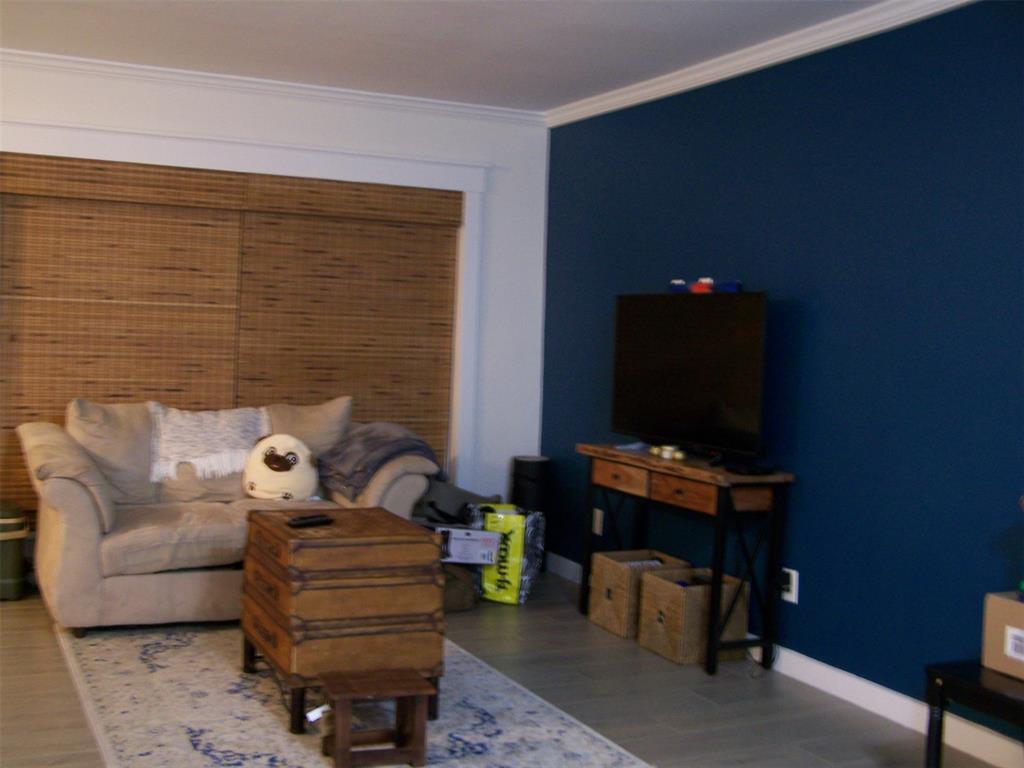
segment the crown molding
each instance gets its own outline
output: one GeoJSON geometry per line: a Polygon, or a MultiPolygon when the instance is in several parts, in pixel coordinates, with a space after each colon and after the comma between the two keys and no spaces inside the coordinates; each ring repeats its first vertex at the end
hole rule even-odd
{"type": "Polygon", "coordinates": [[[853,13],[667,74],[548,110],[544,115],[548,127],[556,127],[684,92],[897,28],[970,3],[975,0],[888,0],[853,13]]]}
{"type": "Polygon", "coordinates": [[[260,96],[278,96],[339,104],[454,117],[462,119],[471,118],[515,123],[535,127],[546,127],[544,113],[539,112],[369,92],[246,77],[198,72],[0,48],[0,68],[9,66],[142,81],[191,87],[211,88],[260,96]]]}

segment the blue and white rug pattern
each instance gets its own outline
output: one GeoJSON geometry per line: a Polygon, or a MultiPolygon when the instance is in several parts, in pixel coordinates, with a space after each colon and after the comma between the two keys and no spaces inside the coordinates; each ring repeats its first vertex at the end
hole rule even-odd
{"type": "MultiPolygon", "coordinates": [[[[241,633],[236,625],[185,625],[170,627],[93,630],[81,639],[58,629],[61,645],[107,764],[116,768],[145,768],[159,766],[256,766],[268,768],[322,768],[334,763],[320,754],[319,734],[290,734],[285,698],[272,673],[262,663],[255,674],[241,672],[241,633]]],[[[450,768],[646,768],[646,764],[447,640],[444,676],[442,680],[440,718],[428,724],[428,765],[450,768]]],[[[387,705],[369,704],[355,711],[358,727],[383,727],[390,721],[393,709],[387,705]]]]}

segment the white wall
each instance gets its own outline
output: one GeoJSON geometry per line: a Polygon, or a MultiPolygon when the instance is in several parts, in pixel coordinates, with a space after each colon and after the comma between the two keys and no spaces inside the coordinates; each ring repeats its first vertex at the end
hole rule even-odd
{"type": "Polygon", "coordinates": [[[176,72],[6,51],[0,53],[0,148],[7,151],[458,189],[466,192],[466,219],[462,236],[455,389],[454,468],[459,484],[482,493],[506,493],[510,456],[539,451],[548,131],[540,114],[470,107],[244,79],[176,72]]]}

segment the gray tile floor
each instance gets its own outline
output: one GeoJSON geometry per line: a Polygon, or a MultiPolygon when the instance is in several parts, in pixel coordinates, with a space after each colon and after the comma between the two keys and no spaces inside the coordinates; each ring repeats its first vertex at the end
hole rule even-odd
{"type": "MultiPolygon", "coordinates": [[[[473,611],[448,615],[448,637],[497,669],[658,768],[717,768],[751,766],[762,768],[818,768],[835,765],[844,768],[920,768],[923,764],[923,736],[787,677],[742,660],[721,663],[719,674],[710,678],[698,665],[679,666],[640,647],[635,641],[621,639],[589,623],[575,609],[575,585],[547,574],[524,606],[516,607],[483,602],[473,611]]],[[[982,768],[988,764],[946,748],[945,768],[982,768]]]]}
{"type": "MultiPolygon", "coordinates": [[[[476,610],[448,615],[450,639],[643,759],[660,768],[823,768],[919,768],[923,763],[922,736],[777,673],[767,673],[746,661],[725,662],[713,679],[696,666],[678,666],[588,623],[574,608],[574,585],[546,574],[525,606],[517,607],[483,603],[476,610]]],[[[52,632],[52,623],[37,595],[15,602],[0,603],[0,763],[3,767],[52,766],[99,768],[102,764],[52,632]]],[[[987,764],[947,749],[945,768],[983,768],[987,764]]]]}
{"type": "Polygon", "coordinates": [[[103,763],[80,705],[78,695],[66,668],[52,628],[53,623],[37,594],[20,600],[0,603],[0,764],[5,768],[101,768],[103,763]]]}

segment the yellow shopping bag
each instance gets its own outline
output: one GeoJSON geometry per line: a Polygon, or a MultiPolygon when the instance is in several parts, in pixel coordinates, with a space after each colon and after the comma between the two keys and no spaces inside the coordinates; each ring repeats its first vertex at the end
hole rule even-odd
{"type": "Polygon", "coordinates": [[[483,598],[493,601],[508,604],[518,604],[520,596],[520,585],[523,563],[526,518],[514,504],[491,504],[481,508],[484,512],[484,529],[502,534],[496,564],[482,567],[483,598]]]}

